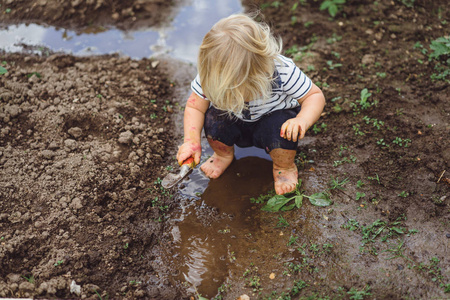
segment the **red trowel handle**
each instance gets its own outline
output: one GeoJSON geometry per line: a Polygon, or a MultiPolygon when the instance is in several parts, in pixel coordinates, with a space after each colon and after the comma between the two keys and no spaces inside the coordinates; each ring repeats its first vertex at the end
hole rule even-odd
{"type": "Polygon", "coordinates": [[[180,166],[185,165],[189,165],[190,168],[194,168],[195,166],[196,165],[193,157],[190,157],[184,161],[180,166]]]}

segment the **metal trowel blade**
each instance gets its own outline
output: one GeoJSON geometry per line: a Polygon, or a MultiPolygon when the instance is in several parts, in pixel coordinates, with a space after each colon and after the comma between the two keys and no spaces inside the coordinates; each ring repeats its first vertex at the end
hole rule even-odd
{"type": "Polygon", "coordinates": [[[163,178],[161,185],[165,188],[170,188],[172,187],[179,182],[185,177],[189,174],[192,169],[193,168],[186,164],[181,166],[180,171],[178,174],[170,173],[163,178]]]}

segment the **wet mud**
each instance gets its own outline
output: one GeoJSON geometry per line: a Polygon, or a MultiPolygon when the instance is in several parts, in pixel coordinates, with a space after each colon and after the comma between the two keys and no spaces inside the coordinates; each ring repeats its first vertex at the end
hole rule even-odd
{"type": "MultiPolygon", "coordinates": [[[[323,90],[328,102],[322,117],[300,142],[296,160],[305,195],[327,190],[333,202],[329,207],[315,207],[305,197],[301,208],[285,212],[263,212],[257,196],[269,194],[273,186],[270,161],[266,155],[253,149],[239,150],[233,163],[219,179],[209,180],[197,169],[174,189],[166,190],[159,185],[165,174],[178,170],[173,157],[181,140],[181,110],[189,90],[189,81],[196,73],[191,65],[163,59],[132,59],[115,55],[86,57],[50,53],[41,55],[0,53],[1,66],[9,71],[0,77],[0,297],[84,298],[91,299],[189,299],[196,298],[235,299],[243,295],[258,299],[443,299],[449,296],[450,283],[449,244],[450,238],[449,181],[450,96],[449,77],[433,80],[435,72],[443,72],[449,54],[429,60],[431,42],[440,37],[448,37],[449,12],[444,1],[383,1],[346,1],[334,19],[324,10],[320,10],[320,1],[244,2],[247,12],[259,8],[264,18],[283,39],[286,52],[323,90]],[[360,94],[365,88],[371,94],[363,108],[360,94]]],[[[59,6],[50,1],[38,1],[25,9],[27,1],[1,0],[1,24],[37,21],[70,28],[83,28],[98,11],[100,23],[119,27],[130,18],[126,13],[129,8],[138,16],[140,1],[121,1],[113,6],[100,2],[66,1],[69,6],[55,23],[48,17],[59,6]]],[[[175,4],[149,1],[171,12],[175,4]]],[[[212,154],[203,140],[203,161],[212,154]]],[[[157,17],[148,16],[146,27],[160,21],[157,17]]]]}

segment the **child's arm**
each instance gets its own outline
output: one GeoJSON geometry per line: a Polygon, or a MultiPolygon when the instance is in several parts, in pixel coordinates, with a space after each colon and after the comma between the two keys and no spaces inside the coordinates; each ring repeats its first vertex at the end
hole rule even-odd
{"type": "Polygon", "coordinates": [[[185,108],[184,117],[184,143],[180,147],[177,154],[177,159],[180,164],[190,157],[193,157],[196,164],[200,164],[201,150],[201,131],[204,125],[204,121],[205,113],[209,106],[209,101],[203,99],[193,92],[189,97],[185,108]]]}
{"type": "Polygon", "coordinates": [[[321,90],[312,82],[312,87],[308,93],[298,101],[301,105],[301,110],[298,115],[294,118],[288,120],[281,126],[280,136],[288,140],[296,141],[302,139],[305,135],[306,131],[319,119],[325,105],[325,99],[323,94],[321,90]]]}

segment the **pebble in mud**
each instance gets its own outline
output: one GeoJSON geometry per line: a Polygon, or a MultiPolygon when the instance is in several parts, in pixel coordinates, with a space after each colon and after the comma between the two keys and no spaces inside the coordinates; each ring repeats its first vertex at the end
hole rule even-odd
{"type": "Polygon", "coordinates": [[[41,152],[41,156],[46,159],[49,160],[50,160],[57,154],[54,151],[50,150],[44,150],[41,152]]]}
{"type": "Polygon", "coordinates": [[[33,292],[35,287],[34,284],[31,283],[27,281],[23,281],[19,286],[19,292],[23,294],[25,294],[25,296],[30,296],[30,292],[31,293],[33,292]]]}
{"type": "Polygon", "coordinates": [[[71,139],[67,139],[64,141],[64,145],[71,151],[75,150],[77,147],[77,142],[75,140],[71,139]]]}
{"type": "Polygon", "coordinates": [[[14,118],[18,116],[21,112],[21,110],[18,105],[13,105],[9,106],[6,106],[4,110],[5,110],[5,114],[6,113],[12,118],[14,118]]]}
{"type": "Polygon", "coordinates": [[[122,144],[130,144],[133,138],[133,134],[130,130],[120,133],[119,137],[118,142],[122,144]]]}
{"type": "Polygon", "coordinates": [[[69,134],[76,139],[77,139],[82,136],[82,132],[83,133],[81,128],[77,127],[73,127],[68,130],[68,132],[69,134]]]}

